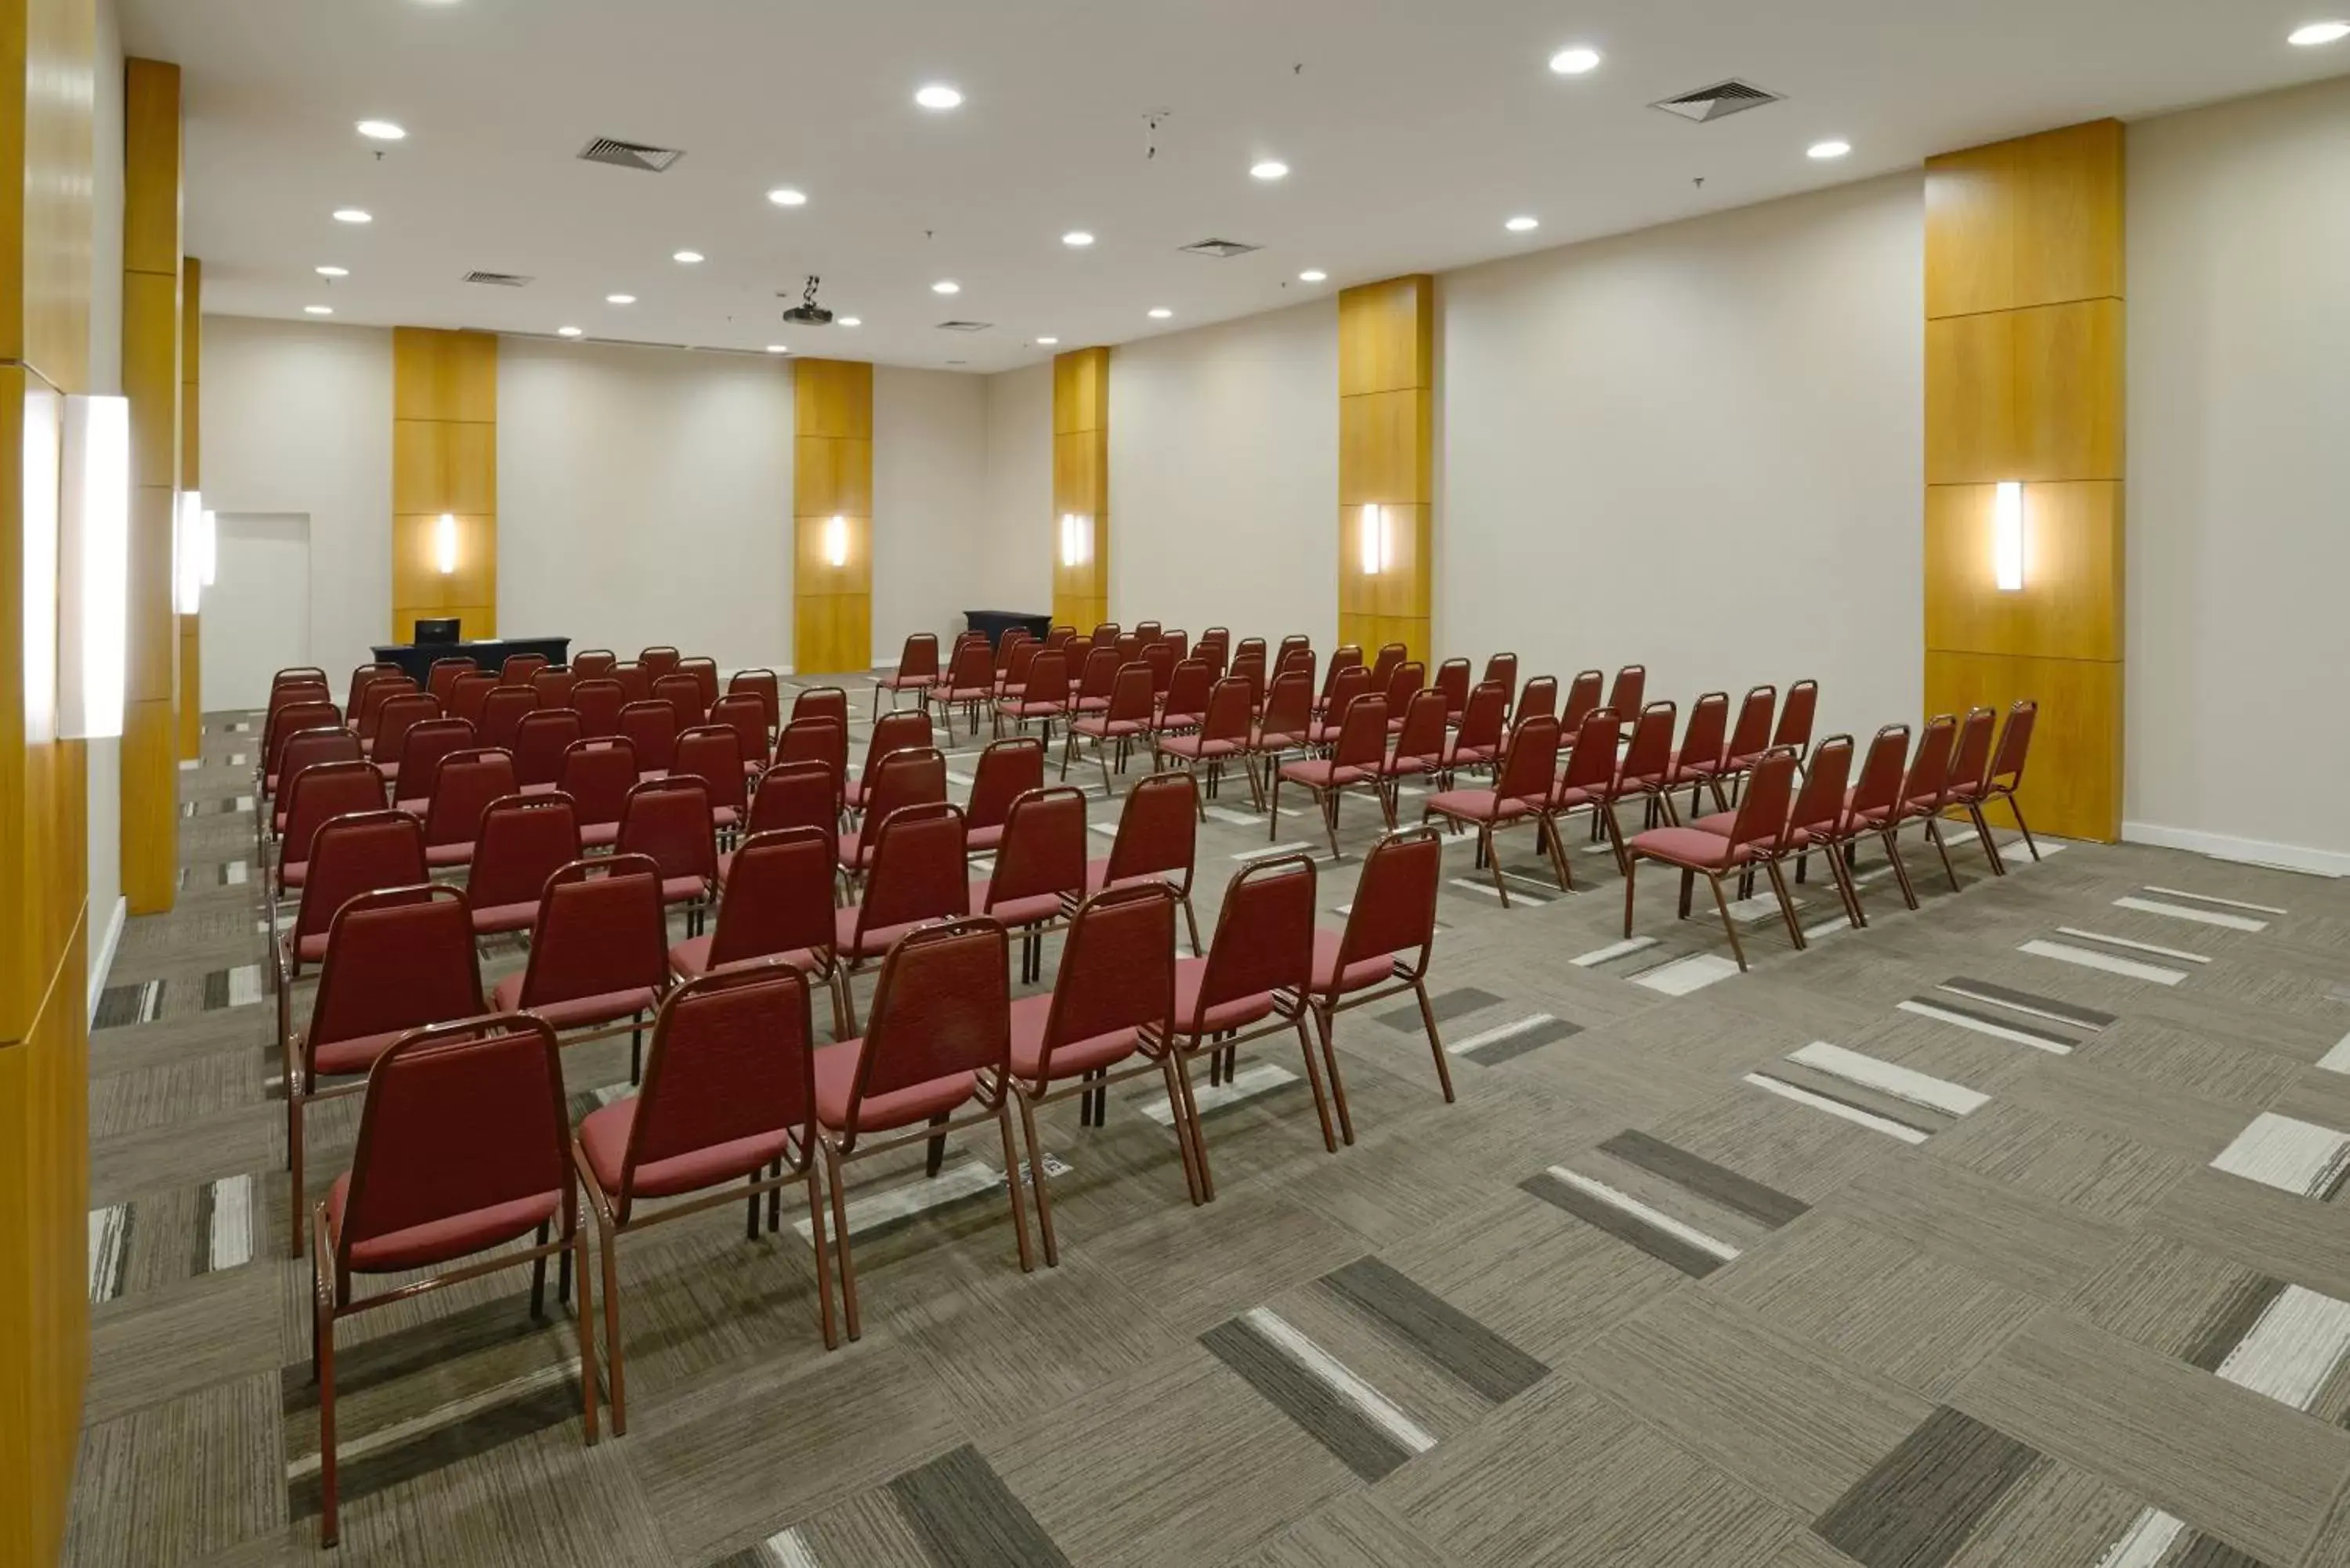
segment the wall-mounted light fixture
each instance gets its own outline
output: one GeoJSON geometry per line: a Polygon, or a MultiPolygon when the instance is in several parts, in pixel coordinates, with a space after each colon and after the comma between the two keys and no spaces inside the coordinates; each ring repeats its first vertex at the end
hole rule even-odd
{"type": "Polygon", "coordinates": [[[1081,514],[1063,514],[1060,519],[1060,562],[1066,568],[1084,565],[1091,556],[1092,535],[1091,519],[1081,514]]]}
{"type": "MultiPolygon", "coordinates": [[[[46,585],[55,638],[47,669],[53,673],[57,733],[67,738],[103,738],[121,735],[126,689],[130,472],[129,400],[121,396],[70,396],[65,399],[61,468],[55,444],[48,447],[46,509],[34,510],[29,462],[26,517],[27,539],[49,518],[56,518],[53,575],[46,585]]],[[[31,437],[33,402],[28,400],[27,436],[31,437]]]]}
{"type": "Polygon", "coordinates": [[[1388,522],[1382,505],[1367,504],[1361,508],[1358,523],[1358,545],[1361,573],[1366,576],[1381,575],[1391,563],[1391,549],[1388,522]]]}
{"type": "Polygon", "coordinates": [[[841,515],[835,515],[826,523],[824,535],[824,556],[827,564],[835,568],[846,566],[848,557],[848,533],[846,519],[841,515]]]}
{"type": "Polygon", "coordinates": [[[203,508],[200,491],[182,491],[174,538],[175,552],[174,567],[177,614],[187,617],[198,614],[201,607],[201,591],[204,581],[202,545],[203,508]]]}
{"type": "Polygon", "coordinates": [[[457,522],[452,514],[443,513],[438,518],[436,526],[434,557],[437,571],[443,576],[453,575],[457,569],[458,555],[457,522]]]}
{"type": "Polygon", "coordinates": [[[2002,482],[1996,485],[1992,535],[1992,559],[1996,587],[2002,591],[2019,591],[2024,587],[2026,548],[2026,523],[2023,487],[2020,482],[2002,482]]]}

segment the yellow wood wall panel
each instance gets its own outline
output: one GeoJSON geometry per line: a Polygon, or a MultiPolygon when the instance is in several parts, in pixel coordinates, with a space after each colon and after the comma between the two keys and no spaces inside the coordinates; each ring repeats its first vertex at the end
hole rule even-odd
{"type": "Polygon", "coordinates": [[[870,609],[872,559],[872,367],[861,362],[806,359],[794,365],[795,441],[794,503],[794,672],[829,675],[871,669],[870,609]],[[833,515],[843,517],[848,540],[845,562],[836,566],[826,557],[827,530],[833,515]]]}
{"type": "Polygon", "coordinates": [[[801,436],[871,441],[872,436],[872,365],[865,362],[809,358],[795,362],[795,431],[801,436]]]}
{"type": "Polygon", "coordinates": [[[1111,538],[1108,451],[1110,349],[1096,347],[1056,354],[1054,362],[1053,506],[1045,538],[1053,574],[1052,619],[1085,631],[1108,618],[1111,538]],[[1087,558],[1073,564],[1063,560],[1061,518],[1072,514],[1090,519],[1087,558]]]}
{"type": "Polygon", "coordinates": [[[169,485],[140,487],[130,491],[128,628],[126,690],[130,698],[172,700],[176,687],[177,617],[173,576],[176,493],[169,485]]]}
{"type": "Polygon", "coordinates": [[[870,590],[870,522],[867,517],[841,513],[795,518],[795,594],[800,596],[867,595],[870,590]],[[842,517],[846,547],[844,562],[836,566],[827,556],[830,520],[835,514],[842,517]]]}
{"type": "Polygon", "coordinates": [[[2124,356],[2122,301],[2106,298],[2014,311],[2015,427],[2019,448],[2016,477],[2031,480],[2122,479],[2124,472],[2124,356]]]}
{"type": "Polygon", "coordinates": [[[1927,315],[1931,318],[2125,296],[2124,130],[2118,121],[2102,120],[1929,159],[1927,165],[1927,315]]]}
{"type": "Polygon", "coordinates": [[[2015,332],[2012,316],[2004,312],[1965,316],[1927,322],[1925,361],[1926,479],[1929,484],[1991,483],[2021,477],[2015,471],[2021,450],[2016,430],[2015,332]]]}
{"type": "Polygon", "coordinates": [[[1057,433],[1054,439],[1054,501],[1055,527],[1053,536],[1057,545],[1057,518],[1067,512],[1094,516],[1106,510],[1107,463],[1107,431],[1101,428],[1057,433]]]}
{"type": "Polygon", "coordinates": [[[2004,711],[2014,700],[2031,697],[2040,706],[2022,795],[2024,812],[2035,833],[2107,841],[2116,836],[2122,805],[2124,664],[2117,660],[2076,660],[1965,652],[1929,651],[1925,659],[1927,712],[1961,712],[1979,703],[2004,711]]]}
{"type": "MultiPolygon", "coordinates": [[[[397,514],[392,518],[393,566],[392,600],[395,607],[494,606],[497,598],[494,518],[481,514],[454,514],[458,543],[456,570],[443,575],[437,566],[438,514],[397,514]]],[[[467,636],[494,636],[494,628],[468,626],[467,636]]],[[[403,636],[409,628],[401,622],[393,629],[403,636]]]]}
{"type": "Polygon", "coordinates": [[[458,617],[466,638],[486,638],[497,635],[496,400],[497,339],[494,334],[398,327],[393,335],[391,638],[399,641],[411,637],[415,618],[458,617]],[[454,516],[458,546],[454,571],[441,573],[437,557],[438,521],[442,513],[454,516]]]}
{"type": "Polygon", "coordinates": [[[184,762],[202,756],[203,716],[201,639],[201,616],[178,616],[178,628],[176,710],[178,716],[178,758],[184,762]]]}
{"type": "Polygon", "coordinates": [[[847,673],[871,668],[870,598],[868,595],[814,595],[795,599],[795,674],[811,675],[847,673]]]}
{"type": "Polygon", "coordinates": [[[124,171],[123,265],[127,272],[174,273],[182,254],[181,68],[175,64],[136,57],[126,60],[124,109],[126,154],[124,171]]]}
{"type": "Polygon", "coordinates": [[[155,787],[152,780],[176,776],[178,754],[176,710],[172,694],[128,701],[120,755],[120,873],[123,893],[131,914],[169,912],[177,892],[176,839],[179,817],[177,796],[155,787]]]}
{"type": "Polygon", "coordinates": [[[393,511],[397,514],[437,514],[445,512],[491,517],[496,512],[496,426],[479,422],[395,421],[393,426],[393,511]]]}
{"type": "Polygon", "coordinates": [[[1106,431],[1107,427],[1107,406],[1110,350],[1103,346],[1059,353],[1054,358],[1054,429],[1056,435],[1077,431],[1106,431]]]}
{"type": "Polygon", "coordinates": [[[123,282],[123,357],[120,370],[122,393],[130,400],[131,484],[135,487],[176,487],[180,472],[178,405],[181,379],[177,344],[182,308],[177,274],[126,273],[123,282]]]}
{"type": "Polygon", "coordinates": [[[869,440],[804,437],[795,442],[795,512],[801,514],[841,514],[868,519],[872,513],[872,444],[869,440]]]}
{"type": "Polygon", "coordinates": [[[1428,388],[1433,385],[1433,279],[1426,275],[1413,275],[1342,290],[1339,304],[1340,363],[1339,391],[1341,398],[1412,388],[1428,388]]]}
{"type": "Polygon", "coordinates": [[[2004,592],[1996,586],[1992,555],[1995,486],[1934,486],[1926,492],[1926,648],[2061,658],[2118,660],[2124,653],[2122,487],[2112,481],[2027,485],[2024,587],[2004,592]]]}
{"type": "Polygon", "coordinates": [[[32,0],[26,6],[21,231],[29,240],[23,250],[21,318],[23,359],[51,384],[62,389],[88,389],[92,263],[90,174],[93,161],[94,7],[90,0],[32,0]]]}
{"type": "Polygon", "coordinates": [[[1367,649],[1389,640],[1402,640],[1416,658],[1429,658],[1433,576],[1432,424],[1434,396],[1433,278],[1419,274],[1341,291],[1339,303],[1338,586],[1342,641],[1363,640],[1367,649]],[[1381,504],[1386,520],[1388,558],[1377,574],[1362,570],[1360,527],[1364,504],[1381,504]]]}
{"type": "Polygon", "coordinates": [[[449,421],[492,424],[496,421],[497,339],[494,334],[401,327],[393,332],[394,389],[394,420],[449,421]]]}
{"type": "Polygon", "coordinates": [[[1345,397],[1340,400],[1341,504],[1357,504],[1368,502],[1424,504],[1431,500],[1431,437],[1433,397],[1423,388],[1345,397]]]}

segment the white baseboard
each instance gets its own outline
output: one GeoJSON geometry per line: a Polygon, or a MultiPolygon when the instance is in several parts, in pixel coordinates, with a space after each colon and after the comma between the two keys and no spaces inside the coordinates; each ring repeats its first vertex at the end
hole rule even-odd
{"type": "Polygon", "coordinates": [[[2226,860],[2335,877],[2350,876],[2350,853],[2328,850],[2154,824],[2125,821],[2121,832],[2125,842],[2186,850],[2226,860]]]}
{"type": "Polygon", "coordinates": [[[106,927],[96,949],[88,984],[88,1013],[89,1021],[94,1022],[127,919],[127,898],[118,898],[113,904],[106,927]]]}

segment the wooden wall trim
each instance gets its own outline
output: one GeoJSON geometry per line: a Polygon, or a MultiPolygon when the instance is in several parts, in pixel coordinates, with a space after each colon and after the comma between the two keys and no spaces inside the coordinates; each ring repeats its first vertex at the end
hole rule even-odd
{"type": "Polygon", "coordinates": [[[1053,571],[1052,619],[1086,634],[1110,618],[1110,506],[1108,454],[1110,348],[1095,347],[1056,354],[1053,362],[1053,509],[1046,540],[1053,571]],[[1073,563],[1065,559],[1061,519],[1072,515],[1087,520],[1079,525],[1086,558],[1073,563]]]}
{"type": "Polygon", "coordinates": [[[1362,645],[1367,658],[1387,642],[1403,642],[1417,659],[1430,658],[1434,532],[1432,427],[1435,393],[1434,278],[1414,275],[1346,289],[1339,294],[1339,407],[1338,541],[1339,641],[1362,645]],[[1380,506],[1388,549],[1380,571],[1366,571],[1359,534],[1365,506],[1380,506]]]}
{"type": "Polygon", "coordinates": [[[182,151],[180,68],[168,62],[134,58],[127,62],[125,81],[124,250],[121,386],[130,401],[131,513],[130,647],[120,777],[121,879],[131,915],[160,913],[173,908],[177,881],[180,628],[172,580],[181,462],[182,151]]]}
{"type": "Polygon", "coordinates": [[[394,328],[391,515],[392,590],[388,629],[390,640],[407,641],[418,618],[456,617],[465,638],[497,636],[497,338],[494,334],[402,327],[394,328]],[[438,520],[445,513],[456,521],[456,570],[442,573],[437,556],[438,520]]]}
{"type": "Polygon", "coordinates": [[[799,675],[863,671],[872,667],[871,607],[873,426],[873,376],[870,363],[803,358],[791,367],[795,386],[794,551],[794,671],[799,675]],[[836,515],[843,520],[846,558],[837,564],[828,557],[827,533],[836,515]]]}

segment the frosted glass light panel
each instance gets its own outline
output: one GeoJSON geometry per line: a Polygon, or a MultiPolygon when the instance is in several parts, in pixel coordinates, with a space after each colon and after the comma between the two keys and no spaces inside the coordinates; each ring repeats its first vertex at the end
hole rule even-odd
{"type": "Polygon", "coordinates": [[[65,737],[107,738],[122,734],[127,664],[130,507],[130,408],[125,397],[74,396],[66,398],[59,490],[51,514],[57,517],[57,730],[65,737]]]}
{"type": "Polygon", "coordinates": [[[1996,586],[2001,591],[2020,591],[2024,586],[2026,545],[2026,524],[2023,486],[2018,482],[2003,482],[1996,486],[1993,525],[1993,563],[1996,586]]]}

